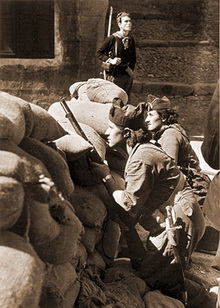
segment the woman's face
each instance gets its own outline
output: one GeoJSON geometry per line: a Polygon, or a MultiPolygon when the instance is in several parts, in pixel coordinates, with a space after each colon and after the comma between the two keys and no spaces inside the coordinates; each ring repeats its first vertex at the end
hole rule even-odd
{"type": "Polygon", "coordinates": [[[107,136],[107,140],[110,147],[111,147],[115,145],[119,142],[123,140],[124,139],[123,134],[123,130],[122,130],[112,122],[110,120],[108,124],[109,125],[107,131],[106,129],[105,135],[107,136]]]}
{"type": "Polygon", "coordinates": [[[157,111],[156,110],[152,110],[147,113],[147,118],[146,116],[145,122],[149,131],[154,132],[158,131],[162,127],[163,123],[161,118],[157,111]]]}

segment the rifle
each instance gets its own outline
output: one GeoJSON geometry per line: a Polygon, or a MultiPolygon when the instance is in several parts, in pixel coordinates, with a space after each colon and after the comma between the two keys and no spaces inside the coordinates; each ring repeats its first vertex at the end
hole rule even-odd
{"type": "Polygon", "coordinates": [[[60,99],[60,103],[65,112],[65,116],[70,122],[77,134],[78,134],[82,137],[88,142],[92,145],[92,149],[90,151],[90,156],[93,161],[102,164],[103,162],[103,161],[99,154],[82,129],[72,112],[68,106],[66,102],[64,97],[61,97],[60,99]]]}
{"type": "MultiPolygon", "coordinates": [[[[113,8],[111,5],[110,9],[109,20],[108,24],[107,37],[109,37],[111,32],[112,14],[113,16],[113,8]]],[[[103,69],[103,76],[106,81],[106,71],[107,70],[103,69]]],[[[104,65],[104,62],[103,63],[104,65]]]]}
{"type": "MultiPolygon", "coordinates": [[[[142,257],[144,254],[145,250],[142,243],[137,231],[134,226],[136,221],[135,222],[130,218],[128,213],[121,208],[115,201],[113,197],[110,194],[112,204],[117,210],[118,208],[118,214],[122,220],[127,226],[128,230],[126,238],[128,246],[132,248],[128,249],[133,252],[131,253],[136,256],[137,255],[142,257]]],[[[100,163],[104,163],[97,151],[85,134],[67,104],[64,97],[60,97],[60,103],[65,112],[66,116],[77,133],[80,135],[87,141],[91,144],[93,148],[90,152],[91,158],[94,162],[100,163]]],[[[101,196],[102,198],[102,192],[101,188],[97,188],[101,196]]],[[[105,192],[104,195],[103,200],[105,200],[105,192]]]]}
{"type": "Polygon", "coordinates": [[[177,247],[179,243],[179,236],[178,229],[180,229],[183,227],[180,225],[176,225],[176,219],[174,211],[172,207],[170,206],[166,206],[167,217],[166,220],[166,228],[168,239],[173,249],[174,255],[174,261],[171,263],[178,265],[178,269],[179,279],[181,290],[182,301],[185,306],[187,306],[187,292],[185,287],[185,283],[184,272],[182,265],[182,259],[179,252],[178,247],[177,247]]]}

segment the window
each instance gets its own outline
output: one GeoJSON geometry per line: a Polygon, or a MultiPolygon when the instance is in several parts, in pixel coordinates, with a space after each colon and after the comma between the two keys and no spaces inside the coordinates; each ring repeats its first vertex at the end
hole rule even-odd
{"type": "Polygon", "coordinates": [[[0,30],[1,34],[0,39],[0,56],[10,58],[54,58],[54,0],[0,0],[0,30]]]}

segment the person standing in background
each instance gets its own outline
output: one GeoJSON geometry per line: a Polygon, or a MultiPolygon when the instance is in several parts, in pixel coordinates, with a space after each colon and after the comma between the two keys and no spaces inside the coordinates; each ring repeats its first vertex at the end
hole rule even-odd
{"type": "Polygon", "coordinates": [[[135,67],[136,61],[136,53],[135,42],[134,38],[130,36],[130,32],[132,28],[132,22],[129,13],[122,12],[117,15],[116,21],[120,30],[111,35],[105,39],[103,43],[100,47],[97,52],[97,56],[104,64],[108,66],[108,69],[106,69],[106,79],[113,82],[121,88],[127,93],[130,99],[130,95],[133,82],[133,72],[135,67]]]}

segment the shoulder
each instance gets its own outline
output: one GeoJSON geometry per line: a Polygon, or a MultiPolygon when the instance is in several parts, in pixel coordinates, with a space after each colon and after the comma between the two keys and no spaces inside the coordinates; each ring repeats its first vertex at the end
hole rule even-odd
{"type": "Polygon", "coordinates": [[[166,154],[160,146],[155,145],[151,143],[143,143],[145,144],[140,144],[140,145],[137,150],[134,154],[134,156],[139,158],[146,162],[155,161],[156,158],[163,156],[167,156],[166,154]]]}

